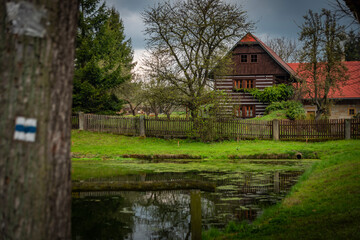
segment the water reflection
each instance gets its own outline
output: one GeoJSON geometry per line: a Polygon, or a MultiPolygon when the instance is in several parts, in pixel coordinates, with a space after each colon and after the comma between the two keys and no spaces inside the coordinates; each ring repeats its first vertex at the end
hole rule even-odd
{"type": "Polygon", "coordinates": [[[189,206],[190,198],[189,194],[178,191],[154,192],[103,192],[81,193],[73,197],[73,214],[72,218],[73,228],[72,235],[73,239],[175,239],[187,239],[191,236],[189,227],[190,219],[190,210],[189,206]]]}
{"type": "MultiPolygon", "coordinates": [[[[147,175],[147,179],[164,181],[170,177],[177,179],[194,178],[217,183],[216,192],[203,192],[190,190],[182,191],[159,191],[137,192],[133,191],[87,192],[73,192],[72,239],[197,239],[201,231],[196,230],[214,227],[222,228],[231,220],[239,221],[246,220],[252,221],[261,213],[263,208],[281,200],[289,189],[296,181],[301,173],[297,172],[282,173],[276,172],[266,174],[256,173],[215,173],[204,172],[194,175],[194,173],[181,176],[177,173],[170,173],[154,176],[147,175]]],[[[146,181],[145,177],[141,177],[141,181],[146,181]]]]}

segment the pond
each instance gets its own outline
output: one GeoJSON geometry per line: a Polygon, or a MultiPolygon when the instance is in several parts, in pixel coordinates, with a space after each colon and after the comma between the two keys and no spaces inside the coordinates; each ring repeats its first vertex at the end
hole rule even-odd
{"type": "Polygon", "coordinates": [[[275,204],[283,198],[302,173],[295,171],[287,172],[275,171],[262,173],[256,172],[194,172],[180,173],[176,172],[129,175],[114,178],[94,179],[89,182],[95,184],[107,182],[114,183],[131,183],[146,184],[177,182],[175,183],[188,182],[196,183],[190,187],[195,189],[198,182],[200,189],[204,183],[213,185],[214,189],[192,190],[188,189],[167,190],[159,191],[155,189],[143,191],[104,191],[73,191],[72,210],[72,239],[190,239],[193,234],[201,234],[201,229],[206,230],[212,227],[222,228],[230,221],[251,221],[261,214],[265,207],[275,204]]]}

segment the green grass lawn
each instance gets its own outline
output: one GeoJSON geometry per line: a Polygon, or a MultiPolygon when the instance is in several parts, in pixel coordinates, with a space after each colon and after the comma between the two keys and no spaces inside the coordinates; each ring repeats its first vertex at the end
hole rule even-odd
{"type": "Polygon", "coordinates": [[[305,160],[289,165],[283,165],[255,164],[243,159],[229,159],[228,156],[235,155],[242,155],[287,152],[305,152],[313,150],[303,148],[301,144],[296,143],[284,142],[286,147],[282,147],[282,145],[274,146],[275,142],[269,141],[233,141],[213,143],[209,144],[184,140],[168,140],[153,138],[147,138],[129,137],[110,134],[72,131],[72,180],[80,180],[99,177],[115,177],[120,175],[157,172],[179,172],[200,171],[225,172],[254,171],[258,172],[275,171],[303,171],[309,167],[315,160],[305,160]],[[199,156],[204,157],[185,164],[178,164],[175,159],[173,162],[161,162],[154,163],[150,161],[141,161],[133,159],[123,158],[123,154],[143,154],[147,155],[164,154],[187,154],[193,156],[199,156]]]}
{"type": "Polygon", "coordinates": [[[307,170],[300,180],[292,189],[291,193],[278,205],[265,210],[264,214],[252,224],[230,224],[224,232],[215,229],[204,233],[204,239],[360,239],[360,140],[343,140],[313,143],[278,141],[230,141],[211,143],[196,142],[189,140],[168,140],[153,138],[128,137],[110,134],[82,132],[76,130],[72,132],[73,179],[84,179],[98,174],[107,177],[131,173],[164,171],[165,172],[202,170],[213,171],[276,171],[272,165],[251,164],[241,159],[234,160],[227,158],[231,155],[278,154],[298,152],[307,153],[315,151],[321,160],[302,160],[303,165],[285,166],[275,165],[278,170],[307,170]],[[186,154],[196,156],[202,156],[203,159],[184,164],[168,163],[151,163],[139,164],[139,160],[122,158],[123,154],[144,154],[148,155],[163,154],[186,154]]]}
{"type": "Polygon", "coordinates": [[[74,130],[72,132],[72,153],[76,155],[81,155],[87,157],[111,158],[126,154],[146,154],[150,155],[159,154],[186,154],[200,156],[207,159],[227,159],[229,155],[277,154],[296,152],[316,152],[319,157],[344,152],[348,152],[359,149],[360,140],[344,140],[321,142],[312,143],[283,141],[249,140],[248,141],[242,140],[238,142],[234,141],[227,141],[211,143],[196,142],[191,140],[177,139],[167,140],[156,138],[150,138],[128,137],[119,135],[103,133],[96,133],[74,130]]]}

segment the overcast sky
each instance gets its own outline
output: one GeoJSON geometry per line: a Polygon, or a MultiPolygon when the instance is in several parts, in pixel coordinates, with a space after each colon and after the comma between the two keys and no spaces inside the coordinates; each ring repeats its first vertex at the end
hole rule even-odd
{"type": "MultiPolygon", "coordinates": [[[[329,3],[335,0],[225,0],[226,2],[230,2],[242,5],[247,12],[249,19],[256,23],[256,28],[253,33],[262,40],[266,41],[266,37],[279,37],[283,36],[295,39],[297,39],[299,30],[298,26],[303,22],[303,17],[309,9],[318,12],[323,8],[327,8],[330,9],[329,3]]],[[[149,6],[152,6],[156,3],[164,0],[105,0],[108,7],[114,6],[118,10],[123,21],[127,38],[131,38],[135,56],[135,61],[138,61],[144,51],[145,45],[144,25],[140,14],[149,6]]]]}

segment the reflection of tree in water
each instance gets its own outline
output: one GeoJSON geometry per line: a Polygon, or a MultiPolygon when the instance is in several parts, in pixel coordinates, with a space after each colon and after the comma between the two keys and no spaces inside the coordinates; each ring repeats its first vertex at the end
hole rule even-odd
{"type": "Polygon", "coordinates": [[[204,192],[202,195],[202,201],[203,225],[205,229],[215,226],[221,228],[229,221],[233,221],[254,220],[258,214],[261,214],[263,208],[274,204],[284,197],[292,185],[296,182],[297,178],[301,173],[299,172],[288,172],[278,173],[274,172],[265,174],[263,173],[242,172],[238,173],[228,174],[225,180],[216,181],[218,188],[215,193],[204,192]]]}
{"type": "MultiPolygon", "coordinates": [[[[149,191],[147,192],[114,192],[110,193],[118,198],[104,197],[73,199],[73,239],[186,239],[190,239],[190,196],[189,191],[149,191]]],[[[211,227],[224,227],[229,220],[253,220],[265,205],[272,204],[282,198],[285,193],[300,173],[281,173],[277,174],[249,173],[244,172],[240,173],[233,173],[221,178],[208,180],[217,183],[218,188],[215,193],[201,192],[202,225],[204,229],[211,227]]]]}
{"type": "Polygon", "coordinates": [[[189,210],[190,197],[188,193],[177,191],[158,191],[154,192],[148,192],[141,194],[137,200],[135,206],[136,209],[135,214],[135,219],[136,225],[141,225],[146,228],[148,233],[150,234],[149,239],[188,239],[190,236],[190,229],[189,225],[190,221],[190,208],[189,210]]]}
{"type": "Polygon", "coordinates": [[[123,208],[131,207],[130,203],[124,201],[124,199],[120,197],[98,197],[92,198],[76,199],[72,198],[72,239],[82,239],[86,240],[97,239],[123,239],[131,233],[134,225],[132,214],[125,214],[121,212],[123,208]]]}

